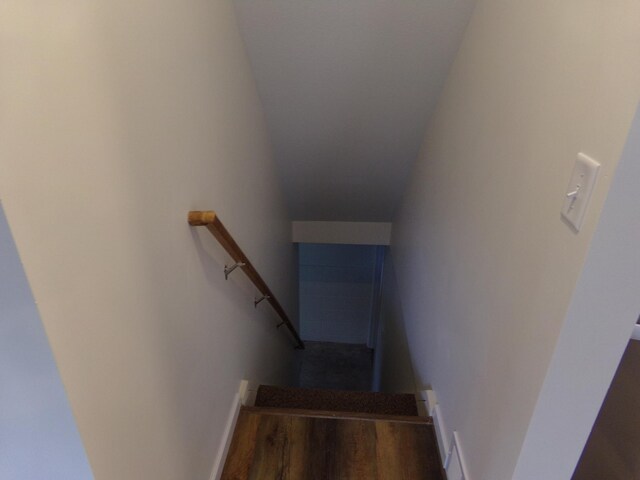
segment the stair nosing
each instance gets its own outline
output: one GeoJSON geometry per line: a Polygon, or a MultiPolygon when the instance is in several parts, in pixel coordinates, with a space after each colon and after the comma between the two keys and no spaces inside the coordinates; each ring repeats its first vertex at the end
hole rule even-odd
{"type": "Polygon", "coordinates": [[[271,415],[284,415],[304,417],[312,417],[351,420],[378,421],[386,421],[402,423],[408,423],[428,425],[433,425],[432,417],[427,417],[400,415],[395,415],[377,414],[358,412],[301,409],[297,408],[286,408],[262,406],[243,406],[242,409],[248,412],[271,415]]]}

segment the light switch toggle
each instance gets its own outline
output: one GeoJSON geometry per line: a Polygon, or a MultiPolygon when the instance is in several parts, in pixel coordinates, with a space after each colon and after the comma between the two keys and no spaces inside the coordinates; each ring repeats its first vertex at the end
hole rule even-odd
{"type": "Polygon", "coordinates": [[[576,198],[579,192],[580,186],[581,185],[577,185],[576,190],[575,190],[572,192],[566,194],[567,197],[574,199],[576,198]]]}
{"type": "Polygon", "coordinates": [[[597,175],[599,170],[600,164],[583,153],[579,153],[567,190],[562,210],[563,216],[578,232],[582,226],[591,194],[596,182],[597,175]]]}
{"type": "Polygon", "coordinates": [[[571,199],[571,203],[568,210],[572,210],[574,208],[577,197],[580,190],[580,185],[577,185],[575,190],[566,194],[566,197],[571,199]]]}

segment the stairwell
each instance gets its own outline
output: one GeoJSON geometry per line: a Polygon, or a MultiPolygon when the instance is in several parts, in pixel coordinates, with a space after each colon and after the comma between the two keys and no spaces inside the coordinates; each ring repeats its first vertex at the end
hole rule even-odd
{"type": "MultiPolygon", "coordinates": [[[[301,480],[305,479],[340,480],[378,479],[383,480],[445,480],[432,418],[419,416],[414,395],[361,391],[372,385],[373,351],[366,346],[310,342],[306,357],[298,356],[299,363],[316,366],[306,371],[302,368],[299,380],[307,379],[310,384],[321,388],[283,387],[263,385],[258,388],[254,405],[240,407],[222,471],[214,470],[221,480],[301,480]],[[343,390],[330,388],[339,385],[343,390]]],[[[297,330],[276,297],[214,211],[191,211],[188,215],[189,225],[207,228],[236,263],[224,268],[225,278],[237,270],[243,271],[262,296],[253,300],[256,308],[263,301],[268,302],[281,320],[277,327],[285,325],[299,352],[307,349],[297,330]]]]}
{"type": "Polygon", "coordinates": [[[390,480],[444,480],[432,419],[419,416],[414,395],[265,386],[261,386],[258,390],[254,406],[245,406],[241,408],[221,478],[223,480],[300,480],[304,479],[331,480],[371,479],[390,480]]]}

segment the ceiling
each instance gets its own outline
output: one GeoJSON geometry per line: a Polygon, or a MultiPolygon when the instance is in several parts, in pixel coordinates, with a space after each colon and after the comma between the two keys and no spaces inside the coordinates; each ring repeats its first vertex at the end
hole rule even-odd
{"type": "Polygon", "coordinates": [[[417,156],[427,122],[456,51],[473,6],[472,0],[233,0],[264,108],[276,159],[293,220],[356,221],[390,221],[401,197],[410,168],[417,156]]]}

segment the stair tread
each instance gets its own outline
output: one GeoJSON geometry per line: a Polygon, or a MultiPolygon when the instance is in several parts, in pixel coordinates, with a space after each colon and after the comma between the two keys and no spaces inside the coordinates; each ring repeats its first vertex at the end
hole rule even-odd
{"type": "Polygon", "coordinates": [[[281,387],[265,385],[261,385],[258,389],[255,406],[289,409],[300,409],[314,411],[330,411],[418,417],[418,413],[415,396],[411,394],[393,394],[377,392],[370,392],[314,389],[291,387],[281,387]]]}
{"type": "Polygon", "coordinates": [[[221,479],[230,480],[269,479],[273,478],[321,480],[330,479],[380,479],[445,480],[438,451],[433,425],[406,421],[371,420],[358,418],[325,418],[314,416],[275,414],[268,408],[242,407],[238,419],[221,479]]]}
{"type": "Polygon", "coordinates": [[[408,423],[425,424],[432,425],[433,421],[432,417],[380,414],[358,412],[340,411],[303,409],[299,408],[285,408],[273,407],[256,406],[252,407],[243,407],[246,411],[269,415],[279,415],[305,417],[345,419],[401,422],[408,423]]]}

